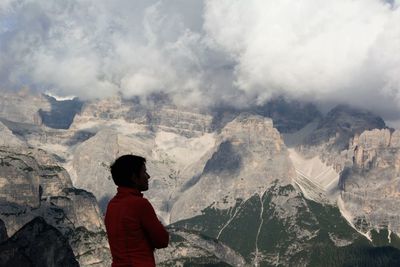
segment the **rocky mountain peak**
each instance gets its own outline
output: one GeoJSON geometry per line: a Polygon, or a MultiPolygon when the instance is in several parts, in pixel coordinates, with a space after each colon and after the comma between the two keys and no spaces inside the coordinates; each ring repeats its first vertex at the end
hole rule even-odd
{"type": "Polygon", "coordinates": [[[279,132],[273,127],[273,123],[272,119],[264,117],[257,115],[252,115],[248,113],[243,113],[245,114],[241,114],[228,124],[222,129],[221,134],[222,138],[230,140],[232,143],[237,145],[246,143],[249,146],[258,146],[260,141],[264,141],[263,144],[268,141],[274,141],[276,149],[280,150],[280,149],[284,144],[279,132]]]}
{"type": "Polygon", "coordinates": [[[171,212],[171,221],[190,217],[200,213],[202,209],[212,205],[217,208],[228,208],[234,206],[238,198],[244,200],[257,193],[261,195],[266,190],[277,180],[282,184],[289,184],[295,172],[288,158],[288,152],[278,131],[273,126],[272,120],[257,115],[241,114],[222,129],[216,149],[206,163],[202,173],[195,184],[185,191],[175,204],[171,212]]]}
{"type": "Polygon", "coordinates": [[[320,122],[317,127],[310,136],[304,142],[309,145],[319,145],[325,143],[330,143],[331,148],[340,151],[348,148],[350,139],[357,134],[360,134],[366,130],[387,128],[382,118],[366,110],[359,109],[344,105],[338,105],[326,114],[320,122]]]}
{"type": "Polygon", "coordinates": [[[386,127],[385,123],[382,118],[378,116],[367,110],[360,109],[351,107],[347,105],[338,105],[329,112],[327,114],[321,122],[318,128],[321,128],[329,126],[332,127],[336,127],[340,129],[349,129],[359,133],[365,130],[370,129],[374,129],[376,128],[381,129],[386,127]]]}

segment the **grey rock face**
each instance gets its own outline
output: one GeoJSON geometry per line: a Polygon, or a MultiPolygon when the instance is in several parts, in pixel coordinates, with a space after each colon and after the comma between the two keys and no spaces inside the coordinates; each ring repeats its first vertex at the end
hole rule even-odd
{"type": "Polygon", "coordinates": [[[9,235],[13,234],[34,218],[38,216],[45,218],[47,222],[58,229],[69,241],[75,254],[79,256],[80,266],[89,266],[93,263],[101,264],[97,266],[108,266],[112,260],[108,248],[108,243],[105,236],[103,221],[95,197],[90,193],[72,187],[71,179],[64,169],[55,164],[55,160],[42,150],[1,148],[0,158],[3,163],[0,167],[1,177],[3,184],[0,188],[3,197],[0,202],[0,217],[5,223],[9,235]],[[76,235],[77,228],[84,234],[76,235]],[[26,192],[21,190],[21,186],[27,187],[26,192]]]}
{"type": "Polygon", "coordinates": [[[88,120],[109,119],[115,119],[124,118],[129,111],[130,108],[129,105],[125,105],[122,98],[120,96],[116,96],[110,98],[98,100],[98,101],[87,102],[83,105],[82,110],[79,115],[74,118],[74,124],[78,122],[78,123],[87,122],[88,120]]]}
{"type": "Polygon", "coordinates": [[[38,208],[40,204],[39,191],[40,182],[39,167],[33,157],[22,154],[17,154],[7,150],[3,147],[0,151],[0,201],[15,204],[32,208],[38,208]]]}
{"type": "Polygon", "coordinates": [[[3,92],[2,96],[0,99],[0,118],[4,118],[11,121],[17,122],[34,124],[38,125],[42,124],[41,118],[38,112],[41,109],[48,112],[51,108],[50,104],[44,96],[38,94],[34,94],[28,90],[21,90],[18,92],[3,92]]]}
{"type": "Polygon", "coordinates": [[[43,218],[37,217],[23,227],[9,239],[1,244],[0,245],[0,266],[44,266],[48,267],[65,266],[70,267],[79,265],[75,258],[67,239],[55,228],[46,223],[43,218]]]}
{"type": "Polygon", "coordinates": [[[366,131],[353,139],[349,151],[349,156],[352,156],[353,164],[351,168],[347,170],[347,175],[342,177],[341,184],[343,191],[341,194],[344,204],[344,208],[352,214],[353,218],[353,223],[365,233],[372,229],[387,229],[400,234],[400,215],[399,211],[400,199],[400,145],[399,143],[400,131],[396,131],[392,132],[388,129],[366,131]],[[366,221],[369,226],[366,227],[359,224],[362,220],[366,221]]]}
{"type": "Polygon", "coordinates": [[[104,129],[99,132],[92,138],[78,146],[75,151],[72,163],[72,168],[74,171],[74,182],[75,186],[89,190],[95,194],[100,202],[102,201],[102,197],[108,197],[108,199],[116,193],[116,187],[110,176],[110,171],[109,167],[116,158],[119,151],[118,136],[116,132],[110,129],[104,129]]]}
{"type": "Polygon", "coordinates": [[[158,128],[162,130],[174,132],[189,138],[195,136],[202,135],[200,134],[211,132],[211,128],[212,116],[188,111],[181,111],[173,107],[171,108],[166,107],[156,111],[151,112],[151,118],[150,125],[154,128],[158,128]]]}
{"type": "Polygon", "coordinates": [[[72,127],[77,127],[73,125],[81,125],[86,123],[104,120],[105,121],[121,119],[129,123],[134,123],[146,126],[149,131],[155,131],[159,130],[177,133],[184,136],[189,137],[198,136],[207,132],[211,132],[212,128],[212,116],[189,110],[183,110],[169,104],[151,105],[151,104],[144,106],[139,103],[123,100],[121,97],[117,96],[112,98],[90,102],[85,104],[80,115],[76,116],[72,127]]]}
{"type": "Polygon", "coordinates": [[[67,172],[63,168],[56,165],[39,165],[40,171],[40,192],[41,199],[49,197],[54,196],[62,195],[63,190],[66,188],[72,188],[72,183],[70,178],[67,172]]]}
{"type": "Polygon", "coordinates": [[[24,146],[25,144],[24,142],[13,134],[12,131],[1,122],[0,123],[0,134],[2,138],[0,140],[0,146],[24,146]]]}
{"type": "Polygon", "coordinates": [[[80,262],[80,266],[101,267],[111,266],[111,259],[110,250],[108,245],[108,241],[106,233],[104,230],[96,232],[93,232],[83,227],[79,227],[74,229],[69,238],[69,242],[73,248],[76,259],[80,262]]]}

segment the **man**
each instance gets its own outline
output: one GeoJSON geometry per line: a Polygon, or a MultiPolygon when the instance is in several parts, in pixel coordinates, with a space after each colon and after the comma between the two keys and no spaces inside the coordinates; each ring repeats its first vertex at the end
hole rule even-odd
{"type": "Polygon", "coordinates": [[[168,246],[169,238],[168,233],[158,219],[152,206],[148,200],[144,198],[142,192],[148,190],[148,181],[150,177],[146,171],[145,158],[132,155],[125,155],[118,158],[111,166],[111,172],[114,183],[118,186],[117,193],[109,203],[106,212],[105,221],[108,238],[113,259],[112,267],[129,267],[133,266],[144,267],[155,267],[155,262],[153,252],[155,248],[164,248],[168,246]]]}

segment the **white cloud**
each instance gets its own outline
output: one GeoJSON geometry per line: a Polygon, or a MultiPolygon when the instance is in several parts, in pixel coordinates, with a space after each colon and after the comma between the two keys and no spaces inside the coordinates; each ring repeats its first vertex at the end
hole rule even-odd
{"type": "MultiPolygon", "coordinates": [[[[179,12],[180,4],[187,9],[188,5],[179,0],[173,1],[61,1],[57,2],[24,0],[11,2],[0,14],[4,25],[11,25],[0,34],[0,39],[3,44],[0,48],[3,56],[0,72],[2,87],[18,87],[22,85],[32,86],[42,90],[51,90],[60,95],[69,95],[74,94],[84,98],[106,97],[120,91],[127,97],[161,91],[177,93],[181,90],[200,90],[197,86],[201,82],[195,80],[200,79],[203,66],[200,66],[196,55],[205,47],[199,43],[200,35],[190,29],[201,29],[201,24],[197,25],[193,22],[186,26],[187,17],[179,12]],[[3,21],[15,21],[13,25],[3,21]]],[[[201,9],[197,15],[201,19],[201,9]]]]}
{"type": "Polygon", "coordinates": [[[397,114],[400,108],[400,10],[398,1],[365,0],[340,0],[324,2],[313,0],[292,1],[252,0],[244,1],[222,0],[203,1],[199,0],[118,0],[114,1],[98,0],[67,0],[63,1],[29,0],[7,0],[0,3],[0,88],[17,88],[26,85],[45,91],[51,90],[58,95],[77,95],[83,98],[105,97],[120,91],[127,97],[162,91],[171,94],[178,104],[210,106],[221,101],[240,106],[263,102],[271,96],[283,94],[296,98],[305,98],[322,102],[345,102],[370,108],[388,116],[397,114]]]}
{"type": "Polygon", "coordinates": [[[256,94],[262,100],[272,95],[285,93],[295,97],[311,97],[320,101],[329,101],[333,100],[365,105],[366,100],[374,102],[384,99],[388,100],[393,107],[396,103],[400,108],[400,101],[393,102],[389,95],[398,95],[400,91],[399,74],[400,46],[400,25],[399,10],[382,1],[374,0],[343,0],[323,2],[315,0],[293,1],[286,0],[278,1],[253,0],[247,1],[213,0],[206,3],[205,22],[205,29],[217,47],[236,60],[236,85],[247,92],[256,94]]]}

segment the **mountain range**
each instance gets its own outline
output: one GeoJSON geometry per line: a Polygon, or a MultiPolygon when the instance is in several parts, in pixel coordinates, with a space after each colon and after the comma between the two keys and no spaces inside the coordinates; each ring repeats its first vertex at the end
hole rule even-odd
{"type": "Polygon", "coordinates": [[[131,153],[147,157],[147,167],[151,176],[150,189],[145,195],[153,205],[160,219],[169,229],[171,236],[170,247],[156,252],[158,266],[395,266],[400,264],[400,131],[387,127],[383,119],[368,111],[339,104],[324,115],[314,105],[280,97],[253,108],[212,107],[208,108],[178,107],[165,94],[153,95],[146,99],[124,99],[120,94],[110,98],[88,101],[76,99],[61,101],[49,96],[23,90],[5,93],[0,102],[0,220],[0,234],[1,240],[0,265],[45,258],[51,259],[41,266],[57,266],[61,262],[73,266],[109,266],[111,261],[103,221],[104,209],[116,190],[110,176],[109,165],[120,155],[131,153]],[[22,249],[18,242],[33,240],[22,249]],[[46,231],[47,242],[37,231],[46,231]],[[31,253],[35,242],[37,253],[31,253]]]}

